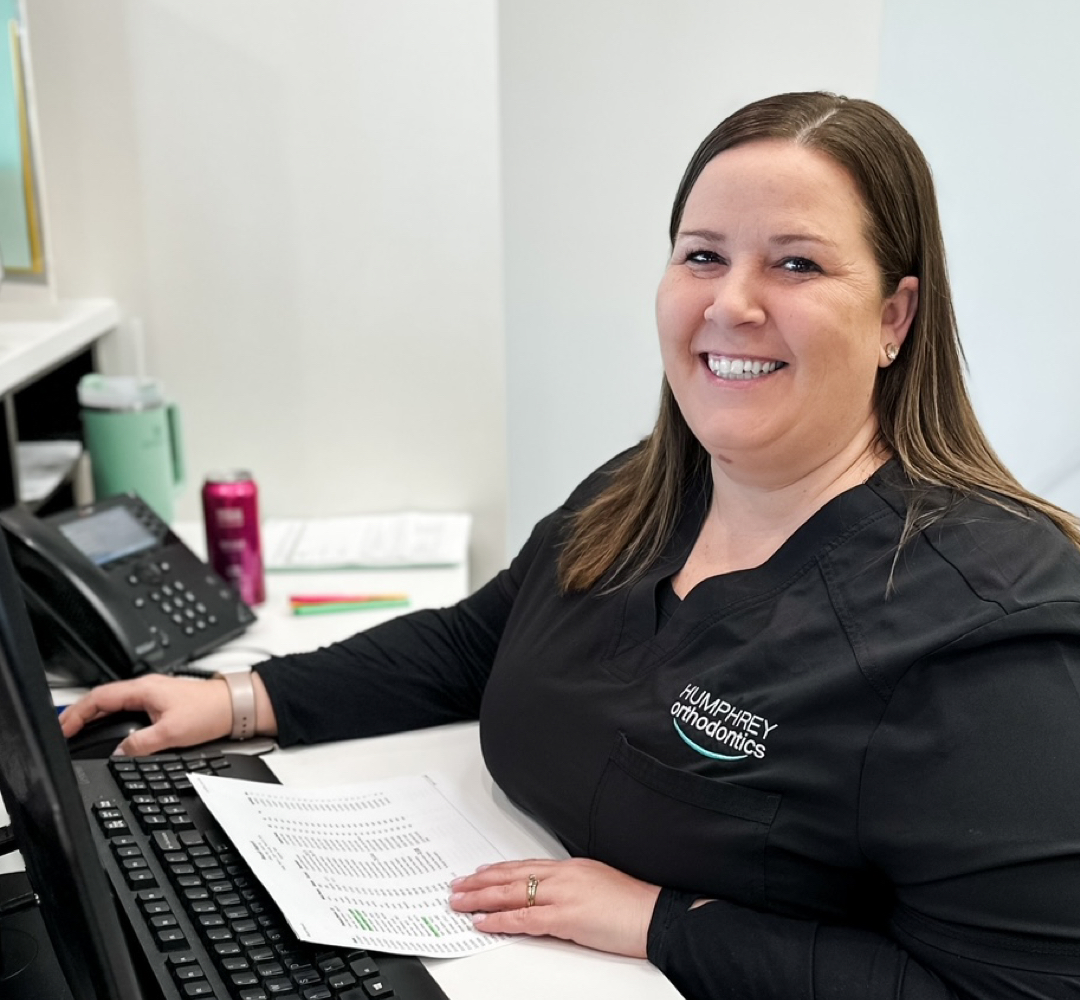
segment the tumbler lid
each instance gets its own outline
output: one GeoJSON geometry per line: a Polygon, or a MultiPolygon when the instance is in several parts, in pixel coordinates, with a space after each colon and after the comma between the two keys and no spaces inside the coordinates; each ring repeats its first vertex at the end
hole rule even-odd
{"type": "Polygon", "coordinates": [[[164,396],[161,384],[157,379],[138,376],[113,376],[89,373],[80,379],[77,389],[78,399],[81,406],[92,409],[129,411],[154,408],[164,405],[164,396]]]}

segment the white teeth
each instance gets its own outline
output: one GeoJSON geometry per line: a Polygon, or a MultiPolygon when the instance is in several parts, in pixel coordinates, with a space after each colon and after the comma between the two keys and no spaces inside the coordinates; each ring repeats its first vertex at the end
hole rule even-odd
{"type": "Polygon", "coordinates": [[[714,375],[725,380],[747,380],[769,374],[782,367],[783,363],[775,361],[767,361],[763,362],[757,359],[734,359],[709,355],[707,359],[708,366],[714,375]]]}

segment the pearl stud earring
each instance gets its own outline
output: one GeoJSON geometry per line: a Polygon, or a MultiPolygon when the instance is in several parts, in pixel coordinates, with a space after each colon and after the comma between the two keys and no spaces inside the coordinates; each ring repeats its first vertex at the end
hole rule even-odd
{"type": "Polygon", "coordinates": [[[890,343],[885,347],[885,354],[890,362],[895,361],[900,350],[896,344],[890,343]]]}

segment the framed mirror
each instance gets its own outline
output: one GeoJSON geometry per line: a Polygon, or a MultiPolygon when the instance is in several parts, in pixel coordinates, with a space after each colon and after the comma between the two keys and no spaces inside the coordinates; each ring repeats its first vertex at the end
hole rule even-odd
{"type": "Polygon", "coordinates": [[[20,0],[0,0],[0,171],[0,256],[7,279],[45,283],[45,255],[38,182],[36,172],[26,55],[25,32],[20,0]]]}

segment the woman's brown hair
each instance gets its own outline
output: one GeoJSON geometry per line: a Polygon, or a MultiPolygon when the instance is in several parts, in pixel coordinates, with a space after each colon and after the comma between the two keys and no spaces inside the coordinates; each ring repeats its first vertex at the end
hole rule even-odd
{"type": "MultiPolygon", "coordinates": [[[[706,164],[725,150],[757,140],[784,139],[825,153],[849,172],[863,198],[870,242],[882,274],[882,295],[890,295],[904,276],[914,275],[919,281],[918,309],[897,360],[879,372],[875,400],[881,444],[899,460],[914,488],[900,544],[944,513],[941,487],[951,496],[976,494],[1020,514],[1041,511],[1080,547],[1080,529],[1071,515],[1024,489],[998,459],[977,421],[964,381],[964,358],[957,331],[931,169],[914,140],[896,119],[874,103],[820,92],[781,94],[749,105],[729,116],[702,142],[685,171],[673,205],[669,236],[674,244],[687,197],[706,164]]],[[[710,459],[689,429],[664,378],[657,425],[641,447],[615,471],[599,494],[576,514],[559,563],[560,582],[565,591],[584,591],[604,580],[609,589],[634,580],[663,552],[678,519],[686,490],[701,479],[710,459]]]]}

